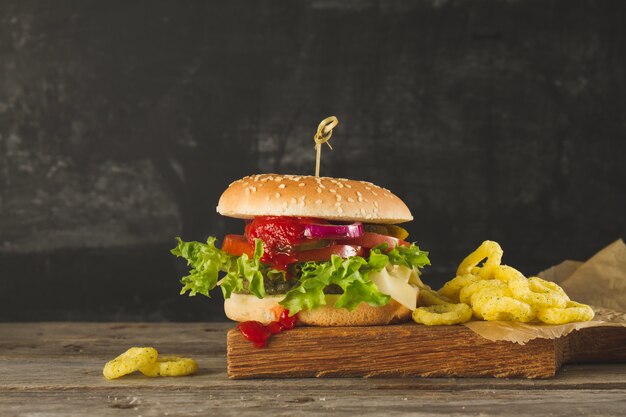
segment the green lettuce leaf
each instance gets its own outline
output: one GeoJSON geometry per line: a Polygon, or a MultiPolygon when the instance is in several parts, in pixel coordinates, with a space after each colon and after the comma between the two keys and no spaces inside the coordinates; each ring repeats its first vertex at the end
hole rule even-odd
{"type": "MultiPolygon", "coordinates": [[[[264,285],[264,274],[268,273],[268,267],[261,263],[260,259],[263,253],[263,245],[260,240],[256,240],[253,258],[249,259],[246,254],[239,257],[232,256],[215,247],[216,238],[210,236],[205,244],[197,241],[185,242],[177,238],[178,243],[171,253],[187,260],[187,264],[191,267],[189,274],[180,280],[183,285],[180,294],[188,292],[190,296],[194,296],[198,293],[210,297],[209,291],[219,285],[225,298],[229,298],[232,292],[240,292],[244,290],[244,280],[248,281],[247,290],[259,298],[266,296],[264,285]],[[219,273],[227,274],[218,282],[219,273]]],[[[273,271],[274,275],[279,271],[273,271]]]]}
{"type": "Polygon", "coordinates": [[[209,292],[217,285],[218,277],[220,271],[228,272],[231,268],[232,260],[233,257],[227,254],[215,247],[215,237],[208,237],[206,244],[194,241],[186,242],[177,237],[177,246],[170,252],[179,257],[186,259],[187,263],[191,268],[189,274],[180,280],[183,285],[180,294],[185,294],[188,290],[190,296],[194,296],[198,293],[210,297],[209,292]]]}
{"type": "MultiPolygon", "coordinates": [[[[335,307],[353,310],[362,302],[377,307],[389,304],[390,297],[380,292],[374,283],[367,278],[370,272],[381,271],[388,263],[420,268],[430,264],[427,252],[422,251],[414,243],[407,247],[401,245],[387,252],[387,246],[383,244],[371,250],[368,259],[358,256],[346,259],[333,255],[330,261],[322,262],[307,262],[300,264],[300,272],[299,285],[288,291],[280,304],[294,314],[302,310],[312,309],[326,304],[324,289],[331,285],[337,285],[343,292],[336,301],[335,307]]],[[[233,292],[237,293],[246,290],[259,298],[265,297],[264,278],[285,280],[285,273],[271,268],[260,261],[263,254],[263,243],[257,239],[252,260],[245,254],[239,257],[232,256],[215,247],[215,238],[209,237],[207,243],[193,242],[185,242],[177,237],[178,244],[171,252],[175,255],[186,259],[191,272],[180,280],[183,285],[181,294],[188,293],[191,297],[198,293],[209,297],[209,291],[219,285],[225,298],[229,298],[233,292]],[[219,274],[224,274],[223,278],[218,281],[219,274]]]]}
{"type": "MultiPolygon", "coordinates": [[[[394,265],[402,265],[410,268],[415,267],[420,269],[427,265],[430,265],[430,261],[428,257],[428,252],[422,251],[419,248],[415,243],[411,243],[410,246],[397,246],[384,254],[388,257],[388,261],[394,265]]],[[[379,254],[383,251],[387,249],[387,244],[383,244],[371,250],[379,254]]]]}
{"type": "MultiPolygon", "coordinates": [[[[260,259],[263,254],[263,245],[261,240],[257,239],[255,242],[255,250],[252,259],[248,259],[247,254],[244,254],[237,259],[236,264],[236,271],[239,277],[242,277],[248,281],[248,291],[259,298],[265,297],[264,280],[263,272],[268,268],[261,263],[260,259]]],[[[233,290],[237,291],[239,288],[239,284],[237,284],[237,289],[229,290],[221,285],[225,298],[227,291],[229,296],[233,290]]],[[[240,287],[244,287],[242,283],[240,287]]]]}
{"type": "Polygon", "coordinates": [[[361,301],[377,307],[385,305],[389,302],[390,297],[379,292],[376,286],[366,276],[371,271],[380,271],[387,263],[386,255],[375,253],[370,262],[359,256],[346,259],[333,255],[329,262],[306,262],[303,266],[301,272],[300,285],[288,291],[285,298],[279,303],[290,311],[290,316],[301,310],[311,309],[327,304],[324,290],[327,286],[336,284],[344,291],[335,304],[335,307],[353,310],[361,301]]]}
{"type": "Polygon", "coordinates": [[[367,260],[359,256],[346,259],[333,255],[329,262],[308,262],[303,265],[301,271],[300,285],[290,290],[280,304],[290,311],[290,316],[302,310],[312,309],[326,304],[324,289],[328,286],[334,284],[339,286],[343,291],[334,306],[338,308],[354,309],[362,302],[377,307],[383,306],[389,303],[390,297],[380,292],[374,283],[368,279],[368,273],[381,271],[388,263],[410,267],[421,268],[430,264],[427,252],[421,251],[414,243],[407,247],[399,246],[385,253],[388,247],[384,244],[372,249],[367,260]]]}

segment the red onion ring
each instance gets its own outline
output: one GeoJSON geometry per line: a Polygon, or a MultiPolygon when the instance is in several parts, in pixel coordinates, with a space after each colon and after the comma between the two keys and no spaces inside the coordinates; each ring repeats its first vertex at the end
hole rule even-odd
{"type": "Polygon", "coordinates": [[[363,226],[361,222],[357,222],[347,225],[316,224],[306,224],[304,230],[304,237],[311,239],[348,239],[361,237],[364,232],[363,226]]]}

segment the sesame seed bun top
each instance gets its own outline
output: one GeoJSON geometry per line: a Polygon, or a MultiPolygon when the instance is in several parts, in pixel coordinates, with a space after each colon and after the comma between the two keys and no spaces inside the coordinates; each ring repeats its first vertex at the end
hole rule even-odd
{"type": "Polygon", "coordinates": [[[413,219],[409,210],[402,200],[388,190],[368,182],[339,178],[268,174],[261,174],[245,177],[230,184],[220,198],[216,211],[225,216],[245,219],[260,216],[278,216],[313,217],[339,221],[360,221],[372,223],[385,223],[389,224],[406,222],[413,219]]]}

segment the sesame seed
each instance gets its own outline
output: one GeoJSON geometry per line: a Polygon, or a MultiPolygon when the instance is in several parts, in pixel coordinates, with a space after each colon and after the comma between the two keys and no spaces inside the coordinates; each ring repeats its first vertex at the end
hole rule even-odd
{"type": "Polygon", "coordinates": [[[348,199],[347,197],[347,201],[351,203],[354,203],[355,200],[353,198],[349,197],[348,199]]]}
{"type": "Polygon", "coordinates": [[[351,185],[347,184],[343,184],[346,185],[344,186],[348,188],[352,188],[351,185]]]}
{"type": "Polygon", "coordinates": [[[276,192],[278,193],[275,193],[275,196],[277,199],[280,198],[280,193],[276,192]]]}
{"type": "Polygon", "coordinates": [[[322,202],[322,200],[321,199],[317,199],[315,202],[316,205],[320,205],[322,202]]]}
{"type": "Polygon", "coordinates": [[[336,199],[337,201],[341,201],[342,197],[338,194],[336,194],[336,199]]]}
{"type": "Polygon", "coordinates": [[[367,190],[371,190],[371,187],[367,186],[365,186],[366,191],[367,190]]]}
{"type": "Polygon", "coordinates": [[[341,203],[340,202],[336,202],[334,205],[337,207],[340,207],[341,205],[341,203]]]}
{"type": "Polygon", "coordinates": [[[362,193],[358,191],[356,192],[359,197],[363,196],[362,195],[362,193]]]}
{"type": "Polygon", "coordinates": [[[257,187],[253,186],[248,187],[250,188],[251,192],[256,192],[256,188],[257,187]]]}
{"type": "Polygon", "coordinates": [[[278,188],[283,189],[285,188],[285,184],[280,184],[278,187],[278,188]]]}
{"type": "Polygon", "coordinates": [[[362,214],[365,214],[366,212],[365,208],[361,208],[360,210],[362,214]]]}
{"type": "Polygon", "coordinates": [[[363,200],[362,196],[359,195],[358,197],[358,201],[361,202],[363,202],[363,200]]]}
{"type": "Polygon", "coordinates": [[[318,183],[320,188],[325,189],[326,188],[321,182],[319,183],[318,183]]]}
{"type": "Polygon", "coordinates": [[[323,192],[322,191],[322,189],[318,187],[317,186],[316,191],[319,193],[323,192]]]}
{"type": "Polygon", "coordinates": [[[282,177],[276,177],[275,176],[274,181],[279,182],[283,181],[282,180],[282,177]]]}
{"type": "Polygon", "coordinates": [[[341,207],[337,207],[337,211],[340,213],[343,213],[343,209],[341,207]]]}
{"type": "Polygon", "coordinates": [[[374,206],[377,207],[379,206],[377,205],[379,205],[377,201],[374,201],[374,206]]]}
{"type": "Polygon", "coordinates": [[[371,192],[374,196],[378,196],[378,194],[376,192],[372,191],[371,192]]]}
{"type": "Polygon", "coordinates": [[[301,187],[305,186],[305,183],[299,183],[298,186],[301,187]]]}
{"type": "Polygon", "coordinates": [[[336,189],[330,189],[329,191],[332,193],[336,193],[336,189]]]}

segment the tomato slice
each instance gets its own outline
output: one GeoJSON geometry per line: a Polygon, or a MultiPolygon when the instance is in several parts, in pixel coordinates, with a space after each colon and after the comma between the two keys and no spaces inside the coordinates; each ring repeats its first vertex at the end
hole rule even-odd
{"type": "Polygon", "coordinates": [[[356,256],[360,256],[363,254],[363,250],[360,246],[350,245],[331,245],[323,248],[299,252],[297,255],[298,262],[314,261],[321,262],[330,260],[332,254],[345,258],[356,256]]]}
{"type": "Polygon", "coordinates": [[[390,249],[391,249],[399,245],[402,246],[410,246],[410,244],[406,241],[389,236],[376,233],[369,232],[365,232],[361,237],[349,239],[342,240],[338,240],[337,243],[361,246],[365,248],[370,249],[381,244],[386,243],[390,249]]]}
{"type": "Polygon", "coordinates": [[[223,242],[222,246],[222,250],[231,255],[236,256],[240,256],[245,253],[249,258],[253,258],[254,249],[242,235],[229,234],[225,236],[223,242]]]}

